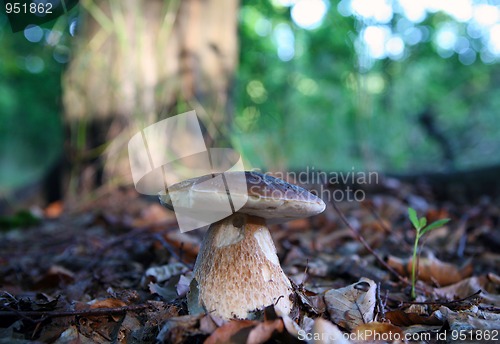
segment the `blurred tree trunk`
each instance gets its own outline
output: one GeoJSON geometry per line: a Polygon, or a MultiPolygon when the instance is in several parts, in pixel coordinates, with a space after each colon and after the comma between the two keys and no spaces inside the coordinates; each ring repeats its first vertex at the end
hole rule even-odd
{"type": "Polygon", "coordinates": [[[65,115],[70,133],[69,154],[73,175],[70,191],[87,192],[104,182],[131,183],[130,170],[127,153],[128,139],[139,130],[163,118],[194,109],[200,118],[206,130],[214,140],[224,141],[230,84],[237,61],[237,21],[238,1],[228,0],[86,0],[80,2],[82,11],[73,57],[63,78],[65,115]]]}

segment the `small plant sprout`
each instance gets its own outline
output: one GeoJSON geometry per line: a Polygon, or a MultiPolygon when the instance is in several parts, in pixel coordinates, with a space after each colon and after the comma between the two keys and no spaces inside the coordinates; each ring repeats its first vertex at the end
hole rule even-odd
{"type": "Polygon", "coordinates": [[[417,213],[414,208],[408,207],[408,215],[411,222],[416,231],[416,234],[414,244],[412,262],[412,286],[411,295],[412,299],[416,299],[416,294],[415,289],[417,274],[417,262],[418,244],[421,237],[425,234],[433,230],[441,227],[451,220],[448,218],[438,220],[428,225],[427,224],[427,219],[424,217],[418,218],[417,213]]]}

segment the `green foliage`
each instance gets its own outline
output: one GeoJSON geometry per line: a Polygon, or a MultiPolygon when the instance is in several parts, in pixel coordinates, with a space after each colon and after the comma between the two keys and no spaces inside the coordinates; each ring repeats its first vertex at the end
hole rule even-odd
{"type": "Polygon", "coordinates": [[[418,263],[417,265],[419,253],[418,255],[419,246],[418,246],[420,238],[427,233],[433,230],[441,227],[451,220],[447,218],[438,220],[432,223],[427,226],[427,219],[424,217],[418,218],[417,213],[413,208],[409,207],[408,210],[408,216],[416,232],[413,251],[412,262],[412,285],[411,296],[414,300],[416,297],[416,293],[415,288],[417,277],[418,263]]]}
{"type": "MultiPolygon", "coordinates": [[[[59,155],[62,149],[61,106],[61,77],[63,66],[55,60],[54,56],[58,50],[47,43],[45,38],[37,43],[29,42],[24,36],[23,32],[12,33],[5,16],[0,13],[0,48],[3,54],[0,63],[0,196],[7,194],[15,189],[39,179],[59,155]]],[[[48,37],[51,31],[46,28],[43,36],[48,37]]],[[[61,44],[65,40],[61,38],[61,44]]]]}
{"type": "MultiPolygon", "coordinates": [[[[463,64],[456,52],[443,59],[435,42],[437,33],[444,25],[453,25],[460,37],[465,37],[478,52],[483,48],[483,37],[470,35],[468,25],[440,12],[429,13],[423,22],[411,23],[397,10],[392,19],[384,25],[404,37],[404,27],[418,28],[426,37],[416,44],[407,44],[403,58],[374,60],[364,51],[359,39],[364,28],[373,24],[354,15],[344,16],[338,12],[339,1],[331,1],[323,23],[317,29],[307,30],[297,26],[291,18],[290,7],[280,5],[280,1],[243,0],[239,17],[240,62],[231,96],[235,110],[234,119],[230,124],[233,144],[253,167],[268,169],[303,169],[307,166],[329,171],[370,169],[397,172],[444,169],[442,148],[424,131],[417,117],[428,108],[434,113],[437,125],[446,135],[456,156],[455,167],[462,169],[500,162],[500,155],[492,154],[500,149],[500,128],[497,110],[500,106],[500,63],[482,63],[479,57],[470,65],[463,64]],[[284,62],[278,57],[276,33],[281,29],[289,30],[293,36],[294,57],[284,62]]],[[[0,14],[0,124],[0,193],[38,179],[60,152],[62,147],[61,112],[61,76],[65,65],[54,60],[57,52],[70,50],[71,37],[68,32],[69,17],[65,17],[44,27],[44,38],[38,43],[28,42],[22,32],[11,34],[5,15],[0,14]],[[47,40],[53,30],[61,35],[56,43],[47,40]],[[42,61],[42,70],[31,68],[42,61]]],[[[179,113],[189,109],[179,107],[179,113]]]]}
{"type": "Polygon", "coordinates": [[[419,114],[428,109],[434,113],[438,128],[444,132],[456,156],[455,168],[462,169],[500,162],[499,156],[492,159],[491,152],[500,149],[500,127],[495,120],[500,100],[500,64],[484,64],[479,57],[470,65],[464,65],[454,51],[447,59],[440,56],[440,48],[435,44],[437,32],[442,26],[451,23],[456,26],[459,37],[466,37],[472,46],[481,49],[483,37],[468,36],[468,22],[459,22],[442,12],[430,13],[422,23],[411,23],[398,11],[386,26],[404,37],[404,25],[426,32],[426,38],[414,45],[407,44],[403,58],[374,60],[358,48],[358,36],[368,24],[356,16],[342,17],[337,8],[338,2],[330,1],[328,12],[321,26],[313,30],[302,29],[292,21],[289,7],[280,6],[277,1],[243,1],[240,19],[240,63],[236,85],[236,112],[233,126],[235,146],[243,150],[243,154],[255,167],[301,169],[308,165],[325,170],[348,170],[352,168],[403,172],[423,170],[445,170],[442,147],[425,130],[419,123],[419,114]],[[276,29],[287,24],[294,36],[295,57],[289,61],[281,61],[277,54],[276,29]],[[372,62],[371,67],[363,67],[365,61],[372,62]]]}
{"type": "Polygon", "coordinates": [[[7,230],[32,226],[36,225],[40,223],[40,219],[36,217],[30,212],[26,210],[21,210],[17,212],[12,216],[0,216],[0,230],[7,230]]]}

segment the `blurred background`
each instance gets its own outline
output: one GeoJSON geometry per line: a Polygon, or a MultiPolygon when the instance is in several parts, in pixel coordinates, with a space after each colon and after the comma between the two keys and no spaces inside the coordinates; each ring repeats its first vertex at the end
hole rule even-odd
{"type": "MultiPolygon", "coordinates": [[[[129,138],[139,130],[161,119],[191,110],[197,110],[210,147],[234,147],[241,153],[248,168],[276,171],[315,169],[325,171],[375,171],[402,176],[436,173],[444,175],[474,171],[495,181],[500,170],[500,0],[283,0],[261,1],[199,0],[84,0],[58,18],[42,25],[29,25],[14,34],[4,10],[0,14],[0,197],[6,206],[28,201],[46,204],[65,196],[76,197],[105,185],[132,184],[126,148],[129,138]]],[[[61,1],[48,1],[57,6],[61,1]]]]}

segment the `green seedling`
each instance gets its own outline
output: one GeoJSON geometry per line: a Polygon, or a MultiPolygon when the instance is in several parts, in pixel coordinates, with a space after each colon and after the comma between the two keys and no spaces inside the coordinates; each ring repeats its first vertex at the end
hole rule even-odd
{"type": "Polygon", "coordinates": [[[427,224],[427,219],[424,217],[418,218],[416,211],[415,211],[411,206],[408,210],[408,215],[411,222],[416,231],[416,233],[413,251],[412,266],[412,285],[411,296],[414,300],[416,298],[416,294],[415,289],[417,274],[417,256],[419,247],[418,246],[420,238],[425,234],[433,230],[441,227],[451,220],[448,218],[438,220],[428,225],[427,224]]]}

